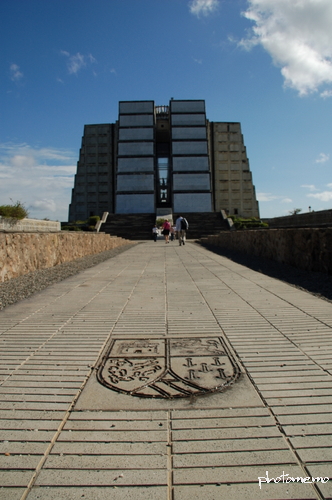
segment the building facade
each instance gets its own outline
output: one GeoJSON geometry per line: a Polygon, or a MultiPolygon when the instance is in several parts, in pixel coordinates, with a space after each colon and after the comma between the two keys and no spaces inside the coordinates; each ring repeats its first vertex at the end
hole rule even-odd
{"type": "Polygon", "coordinates": [[[118,122],[111,124],[85,125],[69,211],[69,221],[85,220],[91,215],[102,215],[105,211],[118,214],[158,213],[162,210],[166,213],[213,212],[223,210],[230,214],[237,214],[244,217],[259,217],[259,209],[242,135],[240,123],[211,122],[206,119],[205,100],[172,100],[168,106],[156,106],[154,101],[123,101],[119,103],[118,122]]]}

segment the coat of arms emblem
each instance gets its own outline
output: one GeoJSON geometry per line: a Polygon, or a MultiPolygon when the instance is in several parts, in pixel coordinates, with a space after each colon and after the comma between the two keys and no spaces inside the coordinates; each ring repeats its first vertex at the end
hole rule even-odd
{"type": "Polygon", "coordinates": [[[152,339],[119,339],[113,340],[98,369],[97,376],[100,383],[109,388],[119,392],[141,397],[167,398],[182,397],[223,390],[234,382],[240,376],[240,370],[232,355],[221,337],[212,337],[204,338],[193,337],[187,338],[152,339]]]}

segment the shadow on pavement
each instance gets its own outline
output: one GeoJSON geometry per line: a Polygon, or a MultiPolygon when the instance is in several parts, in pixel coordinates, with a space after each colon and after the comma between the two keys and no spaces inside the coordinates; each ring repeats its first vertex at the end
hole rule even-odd
{"type": "Polygon", "coordinates": [[[286,264],[281,263],[264,258],[232,251],[211,245],[199,244],[214,253],[227,258],[237,263],[245,266],[253,270],[285,282],[298,288],[303,289],[321,298],[332,301],[332,277],[327,274],[319,272],[311,272],[302,270],[286,264]]]}

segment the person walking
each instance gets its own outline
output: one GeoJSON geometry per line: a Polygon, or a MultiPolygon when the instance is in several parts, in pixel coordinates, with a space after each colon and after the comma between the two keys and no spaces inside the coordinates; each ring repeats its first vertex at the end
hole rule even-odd
{"type": "Polygon", "coordinates": [[[170,240],[173,241],[174,241],[175,238],[176,226],[171,226],[170,233],[170,240]]]}
{"type": "Polygon", "coordinates": [[[189,226],[189,225],[186,219],[180,215],[179,215],[176,221],[176,229],[178,237],[179,242],[179,246],[181,246],[181,244],[185,245],[186,237],[186,232],[189,226]]]}
{"type": "Polygon", "coordinates": [[[155,226],[152,229],[152,235],[155,242],[157,241],[158,231],[157,225],[153,225],[155,226]]]}
{"type": "Polygon", "coordinates": [[[169,219],[165,219],[165,220],[162,226],[163,230],[162,233],[164,236],[165,240],[165,244],[169,243],[169,237],[171,226],[168,220],[169,219]]]}

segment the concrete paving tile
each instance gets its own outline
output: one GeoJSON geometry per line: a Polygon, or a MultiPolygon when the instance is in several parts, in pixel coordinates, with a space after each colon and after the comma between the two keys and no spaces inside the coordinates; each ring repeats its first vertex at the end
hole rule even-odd
{"type": "Polygon", "coordinates": [[[67,455],[61,456],[53,454],[47,458],[43,469],[76,469],[81,470],[85,469],[92,470],[100,470],[119,469],[123,470],[134,469],[167,469],[167,459],[166,455],[128,455],[101,455],[87,455],[83,456],[73,455],[67,455]]]}
{"type": "MultiPolygon", "coordinates": [[[[263,465],[261,466],[229,466],[209,468],[192,468],[174,469],[174,485],[185,484],[199,484],[234,483],[253,482],[258,485],[258,477],[266,477],[267,466],[263,465]]],[[[303,471],[298,465],[286,464],[285,466],[281,465],[268,465],[269,478],[278,477],[284,472],[288,474],[292,477],[303,476],[303,471]]]]}
{"type": "Polygon", "coordinates": [[[330,380],[329,374],[323,373],[320,369],[315,372],[312,370],[310,370],[309,374],[302,374],[302,375],[297,372],[296,374],[292,373],[289,378],[282,375],[284,374],[277,373],[274,377],[267,377],[266,374],[257,372],[255,375],[252,375],[252,379],[256,382],[260,383],[262,382],[265,384],[272,384],[276,383],[283,384],[283,383],[290,384],[288,383],[306,382],[310,383],[311,382],[316,383],[321,381],[325,382],[330,380]]]}
{"type": "Polygon", "coordinates": [[[283,428],[287,435],[291,436],[300,435],[311,435],[328,434],[332,434],[332,423],[326,424],[312,424],[290,425],[284,425],[283,428]]]}
{"type": "Polygon", "coordinates": [[[70,379],[74,379],[76,376],[81,378],[85,376],[90,373],[90,368],[87,367],[83,368],[74,367],[72,370],[67,367],[65,368],[60,367],[56,369],[51,367],[44,367],[39,369],[31,367],[27,369],[24,364],[24,369],[20,369],[16,374],[17,376],[26,377],[33,376],[38,378],[45,377],[57,377],[57,381],[61,377],[65,377],[66,380],[70,379]]]}
{"type": "Polygon", "coordinates": [[[56,430],[59,426],[61,420],[42,420],[36,419],[32,420],[22,419],[10,419],[4,420],[3,418],[0,422],[0,428],[4,430],[6,429],[19,430],[17,429],[32,430],[30,429],[37,430],[43,430],[41,429],[50,430],[56,430]]]}
{"type": "MultiPolygon", "coordinates": [[[[27,498],[29,500],[82,500],[82,498],[90,500],[167,500],[167,491],[165,487],[153,486],[143,487],[145,486],[133,486],[128,488],[124,486],[94,487],[47,487],[38,486],[32,489],[27,498]]],[[[10,498],[9,496],[8,500],[16,500],[16,497],[10,498]]],[[[7,500],[7,498],[1,499],[1,492],[0,495],[0,500],[7,500]]]]}
{"type": "Polygon", "coordinates": [[[175,469],[179,468],[202,467],[209,467],[246,466],[250,465],[259,466],[259,465],[264,466],[279,464],[286,466],[286,464],[298,464],[294,454],[289,450],[277,450],[273,451],[269,450],[263,451],[243,451],[235,452],[232,450],[231,452],[213,453],[188,453],[174,456],[173,461],[173,466],[175,469]]]}
{"type": "Polygon", "coordinates": [[[308,400],[308,404],[304,405],[286,406],[273,406],[273,413],[278,416],[283,415],[295,415],[328,413],[331,412],[331,404],[324,405],[326,404],[310,404],[310,400],[308,400]]]}
{"type": "Polygon", "coordinates": [[[205,485],[193,486],[189,485],[183,486],[175,486],[174,491],[174,500],[191,500],[194,498],[208,500],[219,500],[223,499],[232,500],[246,499],[251,500],[279,500],[283,499],[296,500],[317,500],[318,496],[312,490],[311,485],[299,484],[273,484],[263,485],[260,490],[258,483],[234,483],[224,484],[218,483],[214,485],[205,485]]]}
{"type": "Polygon", "coordinates": [[[318,477],[329,478],[329,481],[324,484],[321,482],[317,482],[317,486],[319,490],[325,498],[329,500],[332,496],[332,481],[331,466],[324,464],[316,465],[312,465],[308,464],[307,469],[310,475],[314,477],[318,477]]]}
{"type": "Polygon", "coordinates": [[[21,500],[22,494],[23,494],[25,490],[24,488],[12,487],[14,488],[6,487],[1,487],[0,485],[0,500],[21,500]]]}
{"type": "Polygon", "coordinates": [[[167,451],[167,441],[151,442],[109,442],[61,442],[57,441],[52,449],[51,454],[64,454],[109,455],[109,456],[126,454],[127,455],[164,455],[167,451]]]}
{"type": "Polygon", "coordinates": [[[271,426],[275,425],[275,420],[271,416],[265,415],[266,416],[252,417],[248,416],[238,417],[234,417],[226,418],[228,417],[214,418],[203,418],[199,419],[195,418],[183,420],[176,420],[172,422],[172,430],[183,429],[196,429],[202,428],[206,429],[211,428],[215,428],[254,427],[260,427],[271,426]]]}
{"type": "Polygon", "coordinates": [[[148,420],[157,419],[166,420],[168,417],[168,412],[162,411],[151,411],[147,410],[141,411],[131,411],[129,410],[125,411],[73,411],[70,416],[70,420],[94,420],[92,421],[101,420],[107,420],[111,419],[120,420],[148,420]]]}
{"type": "Polygon", "coordinates": [[[13,454],[9,455],[3,454],[5,455],[0,455],[0,470],[9,470],[13,469],[26,470],[33,470],[36,468],[42,457],[42,455],[33,455],[29,454],[21,455],[13,454]]]}
{"type": "Polygon", "coordinates": [[[311,382],[306,382],[294,381],[293,379],[286,383],[280,383],[276,381],[273,383],[264,383],[257,381],[260,390],[265,391],[282,391],[283,393],[288,390],[296,391],[300,391],[302,394],[304,389],[305,390],[312,388],[313,389],[332,389],[332,380],[322,381],[317,381],[312,380],[311,382]]]}
{"type": "Polygon", "coordinates": [[[25,395],[32,395],[30,396],[36,395],[40,396],[44,395],[47,396],[51,395],[52,396],[56,395],[63,396],[68,396],[72,397],[77,393],[77,389],[68,389],[57,387],[52,388],[34,387],[26,387],[25,384],[14,384],[9,381],[1,387],[0,392],[0,397],[3,395],[16,395],[20,394],[22,398],[22,392],[25,395]]]}
{"type": "Polygon", "coordinates": [[[160,420],[150,420],[146,421],[142,420],[137,421],[128,419],[129,420],[122,420],[108,419],[106,420],[88,421],[80,420],[76,421],[72,420],[68,420],[65,425],[64,428],[65,431],[71,430],[74,431],[93,431],[104,430],[106,431],[111,429],[116,431],[123,430],[139,430],[146,431],[150,430],[153,431],[167,429],[167,422],[160,420]]]}
{"type": "Polygon", "coordinates": [[[308,365],[307,364],[294,367],[290,368],[284,363],[279,363],[276,365],[269,366],[263,365],[265,366],[260,365],[250,366],[250,373],[257,377],[258,376],[263,376],[265,372],[266,376],[271,378],[271,373],[273,373],[275,377],[284,377],[301,376],[302,374],[306,375],[315,374],[317,371],[317,365],[312,364],[308,365]]]}
{"type": "MultiPolygon", "coordinates": [[[[89,431],[88,433],[83,431],[63,431],[59,437],[59,441],[74,441],[78,442],[83,441],[99,441],[106,442],[104,441],[130,442],[134,441],[138,442],[151,441],[165,441],[167,438],[167,434],[166,430],[162,431],[133,431],[123,430],[125,431],[111,429],[110,431],[89,431]]],[[[0,439],[1,437],[1,430],[0,432],[0,439]]]]}
{"type": "Polygon", "coordinates": [[[318,463],[322,463],[327,462],[331,464],[332,460],[332,448],[328,447],[323,448],[315,448],[297,449],[297,453],[302,461],[309,464],[310,462],[311,464],[318,463]]]}
{"type": "Polygon", "coordinates": [[[288,450],[289,447],[286,441],[283,437],[275,438],[264,438],[242,438],[244,439],[237,438],[214,440],[214,439],[198,441],[177,441],[173,442],[173,450],[174,454],[203,453],[225,452],[232,451],[236,452],[240,451],[281,450],[288,450]]]}
{"type": "Polygon", "coordinates": [[[330,481],[328,483],[324,484],[319,483],[317,486],[318,489],[323,496],[323,498],[327,500],[331,500],[332,498],[332,483],[331,478],[330,481]]]}
{"type": "Polygon", "coordinates": [[[276,437],[280,436],[280,431],[275,427],[251,427],[245,428],[239,427],[237,428],[209,429],[199,429],[177,430],[172,431],[173,439],[181,441],[185,440],[188,441],[194,440],[217,439],[241,438],[264,437],[276,437]]]}
{"type": "Polygon", "coordinates": [[[284,398],[291,397],[289,398],[295,397],[299,394],[303,397],[308,396],[306,397],[324,396],[322,397],[329,396],[332,392],[330,387],[319,387],[321,388],[305,389],[300,389],[299,391],[293,390],[284,390],[280,391],[270,390],[261,390],[262,394],[268,400],[277,397],[281,395],[284,398]]]}
{"type": "MultiPolygon", "coordinates": [[[[21,382],[26,383],[31,383],[35,382],[45,384],[49,384],[54,382],[60,384],[67,384],[76,387],[76,384],[82,380],[82,377],[76,371],[69,375],[65,375],[62,371],[56,375],[47,374],[38,372],[38,374],[22,373],[22,370],[18,370],[20,371],[13,373],[10,378],[10,382],[15,383],[19,383],[21,382]]],[[[48,385],[43,385],[46,387],[48,385]]]]}
{"type": "Polygon", "coordinates": [[[221,408],[207,409],[185,410],[173,410],[171,415],[173,421],[179,420],[201,418],[207,419],[214,418],[236,417],[240,417],[265,416],[270,416],[269,412],[266,408],[262,407],[240,407],[236,408],[221,408]]]}
{"type": "Polygon", "coordinates": [[[305,414],[287,415],[280,415],[277,420],[283,425],[294,424],[292,425],[301,424],[312,424],[325,423],[332,424],[332,413],[303,413],[305,414]]]}
{"type": "Polygon", "coordinates": [[[31,454],[31,455],[35,454],[40,455],[44,453],[49,443],[45,442],[37,442],[33,441],[29,442],[24,442],[4,440],[5,441],[0,442],[0,454],[4,454],[8,453],[12,455],[27,455],[31,454]]]}
{"type": "Polygon", "coordinates": [[[112,470],[86,470],[82,471],[76,470],[65,470],[61,469],[61,473],[57,470],[53,470],[43,469],[37,478],[36,485],[51,486],[109,486],[118,486],[122,485],[126,486],[135,485],[145,486],[150,485],[167,485],[167,473],[165,470],[153,469],[146,470],[142,469],[136,470],[131,469],[122,471],[118,469],[112,470]]]}
{"type": "Polygon", "coordinates": [[[325,404],[332,404],[332,396],[328,396],[324,395],[320,396],[309,395],[308,397],[303,397],[300,392],[300,395],[294,395],[289,397],[285,397],[271,398],[267,397],[266,400],[269,406],[273,407],[282,405],[286,406],[288,405],[292,406],[299,405],[297,406],[307,405],[308,403],[320,405],[325,404]]]}
{"type": "Polygon", "coordinates": [[[18,441],[22,442],[27,441],[43,442],[47,442],[51,441],[51,440],[54,435],[54,431],[36,430],[0,430],[0,441],[18,441]]]}
{"type": "Polygon", "coordinates": [[[28,484],[34,472],[33,470],[21,471],[23,470],[0,470],[0,485],[3,487],[26,487],[28,484]]]}
{"type": "Polygon", "coordinates": [[[59,394],[48,395],[42,394],[41,395],[37,394],[23,394],[25,395],[19,394],[0,394],[0,401],[5,402],[5,401],[12,402],[22,402],[20,401],[29,402],[54,402],[55,398],[59,403],[63,402],[69,404],[73,400],[72,396],[63,395],[59,394]]]}
{"type": "Polygon", "coordinates": [[[327,435],[308,435],[294,436],[290,436],[289,439],[291,443],[295,449],[308,448],[320,448],[329,447],[332,439],[332,434],[327,435]]]}

